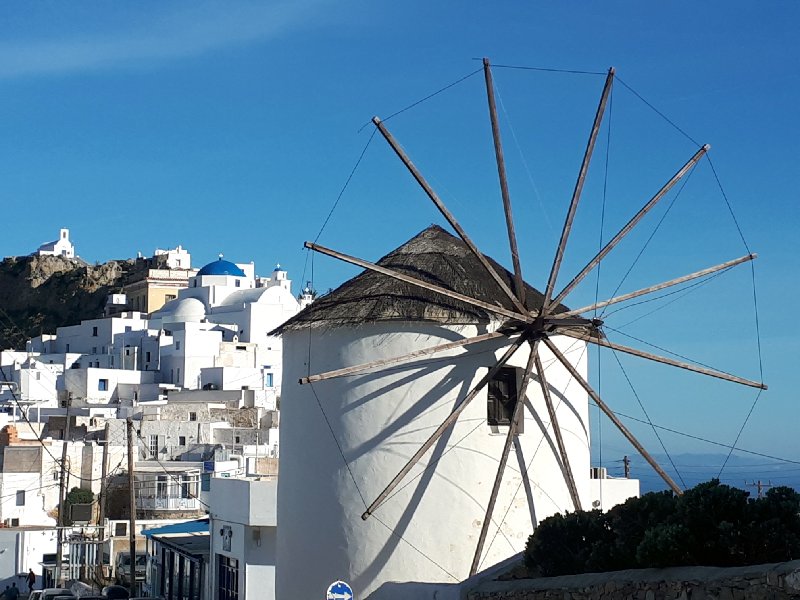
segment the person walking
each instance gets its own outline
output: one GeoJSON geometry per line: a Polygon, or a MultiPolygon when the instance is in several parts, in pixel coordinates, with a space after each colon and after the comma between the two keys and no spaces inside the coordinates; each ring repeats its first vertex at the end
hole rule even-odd
{"type": "Polygon", "coordinates": [[[36,580],[36,576],[32,569],[29,569],[29,572],[26,577],[26,581],[28,586],[28,593],[33,592],[36,580]]]}

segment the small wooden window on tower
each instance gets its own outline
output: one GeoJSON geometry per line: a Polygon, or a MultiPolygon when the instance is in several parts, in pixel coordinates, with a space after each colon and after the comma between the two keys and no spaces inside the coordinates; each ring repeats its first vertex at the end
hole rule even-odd
{"type": "MultiPolygon", "coordinates": [[[[517,376],[519,369],[512,367],[502,367],[488,383],[487,423],[491,426],[510,426],[518,398],[517,376]]],[[[522,422],[517,425],[517,432],[522,432],[522,422]]]]}

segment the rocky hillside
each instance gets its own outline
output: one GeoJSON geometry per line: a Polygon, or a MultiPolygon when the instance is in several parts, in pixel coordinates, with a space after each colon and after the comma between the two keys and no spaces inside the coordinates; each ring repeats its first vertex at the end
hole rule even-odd
{"type": "Polygon", "coordinates": [[[144,267],[140,260],[110,261],[95,266],[56,256],[28,256],[7,258],[0,262],[0,349],[25,349],[25,340],[43,333],[54,333],[58,326],[77,324],[82,320],[102,316],[107,295],[116,292],[136,273],[144,267]]]}

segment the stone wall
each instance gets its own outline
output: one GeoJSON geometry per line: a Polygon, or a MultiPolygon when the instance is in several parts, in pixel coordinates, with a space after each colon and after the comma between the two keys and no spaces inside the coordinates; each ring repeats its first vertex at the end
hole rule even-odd
{"type": "Polygon", "coordinates": [[[800,597],[800,560],[784,563],[731,568],[699,567],[677,567],[665,569],[648,569],[522,580],[483,582],[462,596],[468,600],[628,600],[664,600],[669,599],[696,600],[781,600],[800,597]]]}

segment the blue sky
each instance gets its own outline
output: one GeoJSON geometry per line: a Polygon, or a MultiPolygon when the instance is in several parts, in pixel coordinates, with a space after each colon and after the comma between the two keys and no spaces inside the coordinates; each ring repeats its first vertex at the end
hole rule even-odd
{"type": "MultiPolygon", "coordinates": [[[[489,56],[495,64],[601,72],[614,65],[620,78],[699,143],[710,143],[712,160],[750,249],[760,254],[756,267],[764,377],[771,389],[759,399],[739,446],[800,461],[793,375],[800,352],[787,317],[798,312],[797,193],[794,183],[800,151],[800,46],[797,42],[800,8],[796,2],[560,2],[316,2],[6,3],[0,6],[0,204],[3,216],[2,255],[25,254],[69,226],[79,254],[91,262],[127,257],[182,243],[199,267],[221,252],[236,262],[254,261],[261,274],[280,261],[296,282],[313,275],[301,243],[315,237],[373,130],[361,127],[374,115],[387,116],[480,68],[475,58],[489,56]]],[[[495,72],[512,195],[526,279],[543,287],[604,77],[497,68],[495,72]]],[[[482,80],[480,73],[386,122],[482,249],[509,265],[482,80]]],[[[577,271],[598,248],[605,183],[605,240],[617,230],[697,148],[617,81],[560,280],[577,271]]],[[[752,378],[759,378],[750,269],[744,266],[672,302],[631,308],[608,317],[609,325],[673,351],[752,378]]],[[[440,218],[380,138],[375,137],[322,235],[319,242],[373,261],[440,218]]],[[[706,160],[691,176],[620,292],[675,277],[746,253],[706,160]]],[[[624,358],[620,359],[651,419],[667,427],[731,444],[755,397],[752,391],[624,358]]],[[[610,295],[658,223],[675,193],[614,254],[600,273],[599,296],[610,295]]],[[[593,360],[593,378],[607,400],[625,414],[642,417],[642,410],[612,355],[593,360]]],[[[314,286],[323,291],[357,272],[318,256],[313,262],[314,286]]],[[[599,433],[605,458],[630,452],[605,423],[599,433]]],[[[712,451],[695,441],[664,432],[669,451],[712,451]]],[[[595,279],[589,278],[569,302],[585,305],[594,299],[595,279]]],[[[651,446],[659,444],[646,426],[630,425],[651,446]]]]}

